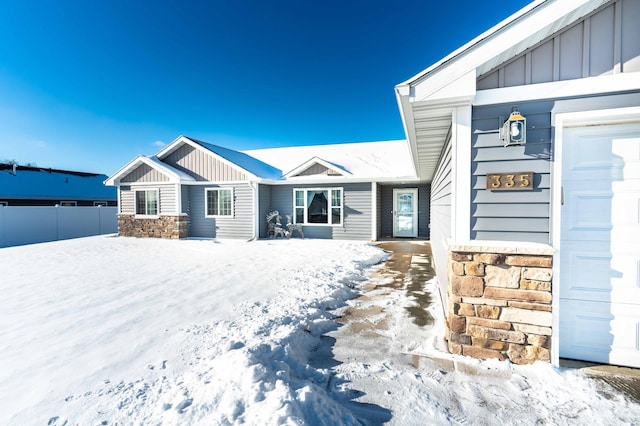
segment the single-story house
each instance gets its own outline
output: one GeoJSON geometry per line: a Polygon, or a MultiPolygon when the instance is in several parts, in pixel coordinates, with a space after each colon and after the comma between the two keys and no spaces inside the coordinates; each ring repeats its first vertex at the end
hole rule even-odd
{"type": "Polygon", "coordinates": [[[102,174],[91,173],[27,166],[22,166],[14,164],[0,163],[0,206],[116,206],[117,197],[115,188],[105,186],[103,183],[107,176],[102,174]]]}
{"type": "Polygon", "coordinates": [[[640,2],[636,0],[537,0],[412,78],[396,86],[396,93],[418,180],[431,183],[431,240],[442,297],[447,314],[447,340],[451,352],[483,358],[508,358],[519,363],[545,359],[557,365],[560,357],[640,367],[640,24],[640,2]]]}
{"type": "Polygon", "coordinates": [[[184,136],[180,136],[153,156],[138,156],[105,181],[107,185],[118,186],[118,227],[120,235],[177,238],[189,237],[254,239],[267,237],[269,231],[267,216],[272,210],[280,213],[282,225],[291,224],[302,225],[305,237],[359,240],[376,240],[383,237],[429,238],[429,184],[417,178],[406,140],[264,149],[240,152],[184,136]]]}
{"type": "Polygon", "coordinates": [[[181,136],[153,157],[138,156],[105,182],[118,187],[119,231],[122,235],[172,237],[263,238],[269,233],[265,218],[274,209],[303,227],[305,237],[374,240],[384,237],[423,237],[431,240],[440,292],[446,312],[449,351],[479,358],[509,359],[517,364],[543,360],[558,364],[561,357],[640,367],[640,105],[640,3],[636,0],[537,0],[415,76],[395,87],[407,140],[398,141],[272,149],[239,152],[181,136]]]}

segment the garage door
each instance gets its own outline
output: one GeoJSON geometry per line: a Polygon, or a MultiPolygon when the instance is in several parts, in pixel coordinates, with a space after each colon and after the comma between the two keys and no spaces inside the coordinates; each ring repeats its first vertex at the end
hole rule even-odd
{"type": "Polygon", "coordinates": [[[562,189],[560,265],[560,357],[571,358],[621,365],[640,367],[640,123],[622,124],[569,128],[564,129],[562,161],[562,189]]]}

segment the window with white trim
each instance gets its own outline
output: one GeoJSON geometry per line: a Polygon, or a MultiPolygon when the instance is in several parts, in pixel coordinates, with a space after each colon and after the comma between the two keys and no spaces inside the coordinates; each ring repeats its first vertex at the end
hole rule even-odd
{"type": "Polygon", "coordinates": [[[343,221],[343,188],[306,188],[304,189],[294,189],[294,223],[310,225],[320,224],[333,225],[341,225],[343,221]]]}
{"type": "Polygon", "coordinates": [[[159,210],[158,208],[159,192],[157,189],[148,189],[142,190],[135,190],[135,214],[141,216],[157,216],[159,210]]]}
{"type": "Polygon", "coordinates": [[[63,207],[77,207],[77,201],[60,201],[59,205],[63,207]]]}
{"type": "Polygon", "coordinates": [[[108,206],[108,202],[106,201],[94,201],[93,203],[94,207],[104,207],[108,206]]]}
{"type": "Polygon", "coordinates": [[[205,191],[205,204],[206,208],[205,215],[207,217],[233,217],[233,191],[229,188],[207,188],[205,191]]]}

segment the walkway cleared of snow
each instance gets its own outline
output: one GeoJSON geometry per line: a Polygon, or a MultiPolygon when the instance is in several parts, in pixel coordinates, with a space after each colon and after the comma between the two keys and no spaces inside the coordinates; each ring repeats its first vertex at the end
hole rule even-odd
{"type": "Polygon", "coordinates": [[[612,390],[605,399],[595,383],[576,371],[558,371],[543,363],[525,367],[455,358],[475,367],[472,374],[443,369],[436,363],[410,354],[436,352],[438,327],[425,334],[406,315],[405,307],[414,303],[403,291],[380,294],[376,300],[390,316],[391,325],[376,346],[368,346],[363,354],[357,334],[343,333],[334,318],[358,295],[370,272],[387,254],[367,243],[312,240],[280,240],[245,242],[194,240],[173,241],[99,236],[74,240],[0,249],[0,424],[293,424],[389,424],[512,423],[528,424],[635,423],[640,417],[640,407],[612,390]]]}

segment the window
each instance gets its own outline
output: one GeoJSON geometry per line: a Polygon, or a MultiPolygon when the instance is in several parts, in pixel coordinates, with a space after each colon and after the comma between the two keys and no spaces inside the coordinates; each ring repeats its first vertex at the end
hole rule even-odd
{"type": "Polygon", "coordinates": [[[8,206],[8,201],[0,201],[0,206],[8,206]]]}
{"type": "Polygon", "coordinates": [[[135,211],[136,215],[149,216],[158,216],[158,189],[152,190],[135,190],[135,196],[136,204],[135,211]]]}
{"type": "Polygon", "coordinates": [[[76,207],[77,205],[77,201],[60,201],[59,205],[63,207],[76,207]]]}
{"type": "Polygon", "coordinates": [[[99,207],[104,207],[108,206],[108,202],[106,201],[94,201],[93,205],[96,207],[101,206],[99,207]]]}
{"type": "Polygon", "coordinates": [[[205,190],[206,217],[233,217],[233,198],[232,189],[213,189],[209,188],[205,190]]]}
{"type": "Polygon", "coordinates": [[[294,189],[294,219],[295,223],[308,224],[317,224],[342,225],[343,201],[343,192],[342,188],[319,188],[317,189],[294,189]]]}

